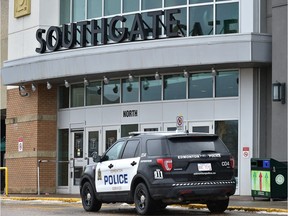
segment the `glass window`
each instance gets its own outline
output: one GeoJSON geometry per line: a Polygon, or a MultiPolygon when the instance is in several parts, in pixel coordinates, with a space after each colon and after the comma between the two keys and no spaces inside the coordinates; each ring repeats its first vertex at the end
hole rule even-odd
{"type": "Polygon", "coordinates": [[[120,103],[120,80],[110,80],[108,84],[104,84],[103,87],[103,104],[109,104],[120,103]]]}
{"type": "Polygon", "coordinates": [[[68,157],[69,153],[69,130],[67,129],[59,129],[58,132],[58,145],[57,158],[58,164],[57,162],[57,167],[58,173],[57,171],[58,177],[58,186],[68,186],[68,169],[69,161],[68,157]]]}
{"type": "Polygon", "coordinates": [[[132,132],[138,131],[138,124],[131,124],[129,125],[121,125],[121,137],[124,137],[129,136],[129,133],[132,132]]]}
{"type": "Polygon", "coordinates": [[[165,7],[167,7],[181,5],[186,5],[187,3],[187,1],[185,0],[166,0],[164,1],[165,7]]]}
{"type": "Polygon", "coordinates": [[[105,155],[105,160],[115,160],[120,158],[120,154],[122,149],[125,142],[124,141],[120,141],[116,143],[107,151],[107,153],[105,155]]]}
{"type": "Polygon", "coordinates": [[[150,9],[161,8],[162,6],[162,0],[142,0],[142,10],[150,9]]]}
{"type": "Polygon", "coordinates": [[[235,160],[235,175],[238,176],[238,121],[236,120],[230,120],[226,121],[216,121],[215,124],[215,133],[220,137],[227,147],[233,156],[235,160]]]}
{"type": "Polygon", "coordinates": [[[158,139],[153,139],[155,140],[147,140],[147,152],[149,156],[158,156],[162,155],[163,150],[162,149],[162,140],[158,139]]]}
{"type": "Polygon", "coordinates": [[[187,28],[187,9],[185,8],[181,8],[180,11],[180,13],[177,13],[173,14],[173,16],[175,20],[179,20],[180,24],[178,27],[178,25],[173,26],[173,32],[176,32],[177,31],[179,35],[181,35],[186,36],[187,28]]]}
{"type": "Polygon", "coordinates": [[[97,17],[101,17],[102,15],[102,0],[88,0],[87,2],[88,16],[87,14],[88,19],[97,17]]]}
{"type": "Polygon", "coordinates": [[[225,72],[218,72],[218,74],[216,76],[216,97],[229,97],[238,96],[238,87],[239,77],[238,79],[239,74],[238,71],[229,71],[225,72]]]}
{"type": "Polygon", "coordinates": [[[66,23],[70,23],[70,0],[61,0],[60,3],[60,23],[61,25],[66,23]]]}
{"type": "Polygon", "coordinates": [[[213,77],[211,73],[198,73],[196,74],[191,74],[191,76],[189,78],[189,98],[208,98],[213,97],[213,77]]]}
{"type": "Polygon", "coordinates": [[[72,9],[73,7],[72,12],[73,12],[72,17],[73,22],[82,21],[80,20],[85,20],[85,0],[72,0],[72,9]]]}
{"type": "Polygon", "coordinates": [[[131,140],[129,141],[128,141],[125,147],[122,157],[123,159],[126,158],[131,158],[139,156],[140,155],[135,155],[139,145],[140,141],[138,140],[131,140]]]}
{"type": "Polygon", "coordinates": [[[137,0],[123,0],[123,10],[124,14],[126,12],[139,11],[139,1],[137,0]]]}
{"type": "Polygon", "coordinates": [[[207,5],[205,6],[198,6],[190,7],[190,23],[190,30],[189,34],[190,36],[207,35],[213,34],[213,6],[211,5],[207,5]]]}
{"type": "Polygon", "coordinates": [[[155,80],[155,77],[142,77],[141,80],[141,91],[140,89],[141,95],[141,101],[154,101],[161,100],[161,80],[155,80]]]}
{"type": "Polygon", "coordinates": [[[223,34],[238,33],[239,29],[238,19],[239,13],[238,3],[230,3],[228,4],[220,4],[216,5],[216,19],[218,23],[219,21],[219,25],[216,26],[216,34],[223,34]]]}
{"type": "Polygon", "coordinates": [[[134,81],[130,82],[128,79],[122,80],[122,102],[125,103],[133,102],[137,102],[140,100],[138,99],[139,93],[139,84],[138,77],[136,80],[134,77],[134,81]]]}
{"type": "Polygon", "coordinates": [[[71,85],[71,107],[75,107],[84,106],[84,84],[73,84],[75,85],[71,85]]]}
{"type": "Polygon", "coordinates": [[[69,108],[69,88],[67,88],[64,86],[60,86],[59,89],[59,109],[64,108],[69,108]]]}
{"type": "Polygon", "coordinates": [[[168,75],[164,76],[164,100],[185,99],[186,97],[186,78],[183,77],[181,73],[181,75],[176,74],[178,75],[168,75]]]}
{"type": "Polygon", "coordinates": [[[121,0],[104,0],[104,14],[105,16],[117,14],[121,13],[121,0]]]}
{"type": "Polygon", "coordinates": [[[190,4],[195,4],[202,3],[213,2],[213,0],[190,0],[190,4]]]}
{"type": "Polygon", "coordinates": [[[92,105],[101,105],[101,89],[102,89],[101,85],[101,81],[96,81],[98,82],[90,82],[88,86],[86,86],[86,104],[87,106],[92,105]]]}
{"type": "Polygon", "coordinates": [[[99,145],[99,131],[89,131],[88,134],[88,157],[92,157],[93,156],[93,152],[95,152],[99,153],[98,149],[99,145]]]}

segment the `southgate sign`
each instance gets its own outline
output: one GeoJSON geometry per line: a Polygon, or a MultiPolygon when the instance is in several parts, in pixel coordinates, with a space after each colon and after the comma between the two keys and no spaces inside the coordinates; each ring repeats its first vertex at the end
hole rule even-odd
{"type": "Polygon", "coordinates": [[[105,45],[108,44],[108,39],[113,43],[117,43],[135,41],[137,37],[142,38],[139,40],[147,40],[149,30],[152,34],[151,39],[158,39],[161,33],[160,25],[164,27],[166,38],[174,37],[178,37],[178,28],[181,32],[180,21],[174,18],[174,14],[180,13],[180,9],[172,9],[163,11],[161,10],[147,13],[148,16],[152,18],[152,25],[150,28],[142,18],[142,15],[138,13],[134,15],[134,19],[130,30],[126,27],[118,28],[115,26],[119,23],[125,23],[127,19],[123,16],[116,16],[111,19],[109,23],[107,18],[103,18],[100,20],[82,21],[74,23],[65,24],[61,27],[57,26],[50,26],[47,31],[41,28],[36,31],[36,38],[40,45],[40,47],[35,49],[36,52],[41,54],[47,52],[47,48],[51,52],[67,49],[72,49],[78,44],[77,48],[82,48],[88,46],[95,46],[99,45],[98,36],[101,36],[101,45],[105,45]],[[87,32],[90,32],[90,43],[87,42],[87,32]],[[160,18],[164,15],[164,24],[160,18]],[[97,24],[101,23],[101,27],[97,24]]]}

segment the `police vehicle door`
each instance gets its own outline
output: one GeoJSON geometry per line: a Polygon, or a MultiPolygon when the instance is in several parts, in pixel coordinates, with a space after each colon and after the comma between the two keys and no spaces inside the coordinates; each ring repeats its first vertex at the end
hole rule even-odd
{"type": "Polygon", "coordinates": [[[114,192],[128,191],[130,190],[130,186],[134,176],[136,175],[138,168],[140,159],[139,140],[135,139],[136,140],[129,140],[126,144],[124,140],[118,142],[110,148],[106,154],[107,160],[97,164],[96,173],[95,183],[97,192],[107,192],[116,191],[114,192]]]}

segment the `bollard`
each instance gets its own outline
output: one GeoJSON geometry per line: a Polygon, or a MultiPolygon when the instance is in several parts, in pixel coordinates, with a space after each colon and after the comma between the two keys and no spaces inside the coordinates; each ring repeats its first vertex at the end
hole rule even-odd
{"type": "Polygon", "coordinates": [[[5,195],[8,196],[8,168],[6,167],[0,167],[0,170],[5,170],[5,195]]]}

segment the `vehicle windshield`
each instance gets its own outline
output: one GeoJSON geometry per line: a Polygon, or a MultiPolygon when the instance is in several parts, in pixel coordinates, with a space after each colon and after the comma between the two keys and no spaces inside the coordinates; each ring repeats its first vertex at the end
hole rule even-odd
{"type": "Polygon", "coordinates": [[[228,150],[224,144],[219,138],[213,137],[178,137],[176,138],[172,138],[168,139],[168,145],[171,153],[175,155],[200,154],[204,154],[223,153],[228,153],[228,150]]]}

